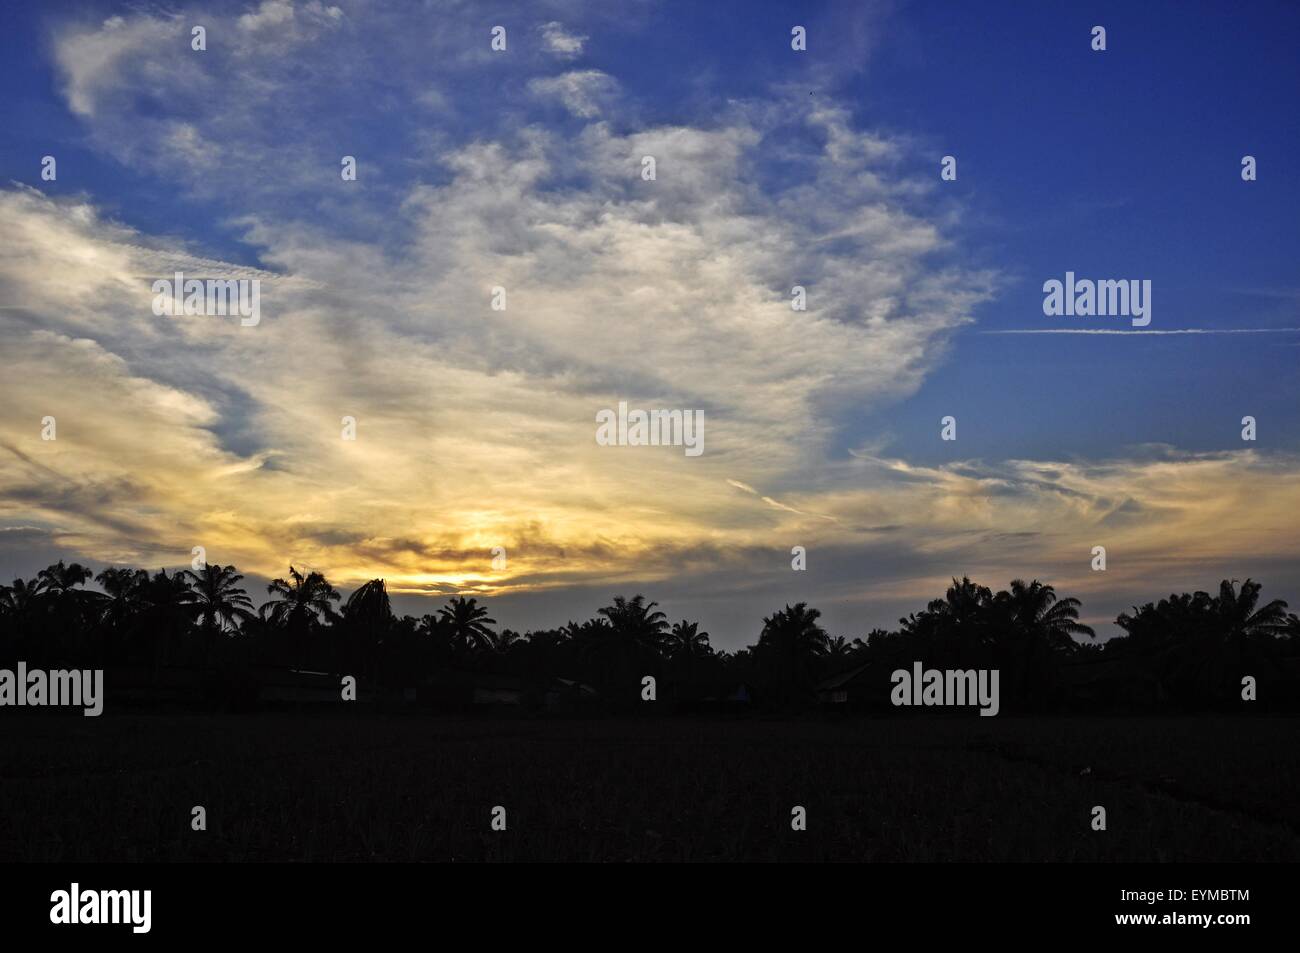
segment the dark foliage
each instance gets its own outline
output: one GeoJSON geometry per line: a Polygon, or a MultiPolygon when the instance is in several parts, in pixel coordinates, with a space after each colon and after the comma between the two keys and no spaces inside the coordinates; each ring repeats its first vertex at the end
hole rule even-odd
{"type": "Polygon", "coordinates": [[[1279,599],[1261,605],[1259,582],[1223,581],[1217,593],[1175,594],[1117,617],[1125,634],[1097,646],[1092,629],[1079,622],[1080,600],[1059,597],[1049,584],[1016,580],[997,593],[964,577],[893,631],[873,630],[864,638],[831,637],[819,623],[819,611],[802,602],[765,616],[755,645],[736,652],[715,651],[697,622],[671,620],[643,595],[617,596],[590,619],[551,630],[501,631],[477,599],[459,596],[422,618],[394,615],[383,580],[371,580],[344,600],[321,573],[295,570],[267,586],[268,599],[257,612],[233,565],[172,573],[108,567],[91,580],[91,569],[61,562],[0,588],[0,665],[129,668],[157,676],[166,669],[198,670],[229,694],[247,691],[257,672],[290,670],[353,675],[390,693],[415,694],[438,686],[464,700],[484,681],[524,694],[565,686],[609,709],[637,709],[645,676],[654,676],[661,710],[751,703],[765,709],[798,709],[829,701],[819,686],[837,674],[863,672],[869,685],[884,685],[890,671],[920,662],[931,668],[1000,670],[1003,711],[1038,711],[1065,708],[1240,707],[1243,676],[1255,678],[1260,707],[1283,708],[1296,704],[1300,622],[1279,599]]]}

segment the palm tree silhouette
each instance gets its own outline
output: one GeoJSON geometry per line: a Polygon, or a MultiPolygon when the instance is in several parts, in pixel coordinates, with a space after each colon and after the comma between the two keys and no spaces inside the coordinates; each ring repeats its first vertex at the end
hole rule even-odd
{"type": "Polygon", "coordinates": [[[827,640],[825,656],[829,663],[839,664],[850,658],[860,640],[855,640],[852,644],[843,636],[837,636],[827,640]]]}
{"type": "Polygon", "coordinates": [[[815,679],[817,661],[827,653],[828,634],[816,623],[821,613],[802,602],[789,606],[763,619],[763,627],[755,653],[762,659],[770,681],[776,686],[780,701],[787,704],[808,693],[815,679]]]}
{"type": "Polygon", "coordinates": [[[196,596],[181,573],[170,575],[164,569],[142,582],[138,589],[141,608],[133,618],[133,630],[138,640],[143,642],[149,655],[154,673],[171,658],[174,646],[182,640],[196,615],[196,596]]]}
{"type": "Polygon", "coordinates": [[[290,565],[290,581],[277,577],[267,588],[268,594],[276,597],[269,600],[261,608],[262,615],[277,624],[289,627],[323,619],[333,619],[335,615],[333,604],[342,597],[319,571],[311,571],[305,576],[290,565]]]}
{"type": "Polygon", "coordinates": [[[30,654],[23,651],[37,636],[38,621],[44,607],[36,579],[28,580],[16,577],[11,586],[0,586],[0,648],[6,659],[22,654],[30,654]]]}
{"type": "Polygon", "coordinates": [[[1092,628],[1078,622],[1081,601],[1073,597],[1058,599],[1053,586],[1034,580],[1028,584],[1021,580],[1012,580],[1009,592],[998,593],[1000,602],[1008,610],[1013,627],[1017,632],[1033,637],[1054,648],[1073,648],[1073,635],[1096,636],[1092,628]]]}
{"type": "Polygon", "coordinates": [[[489,635],[490,647],[494,654],[505,655],[509,653],[512,647],[520,643],[522,638],[518,632],[509,629],[489,635]]]}
{"type": "Polygon", "coordinates": [[[637,594],[630,600],[622,596],[614,596],[613,604],[598,609],[596,618],[577,626],[570,622],[568,629],[579,655],[617,704],[628,704],[631,699],[630,688],[637,679],[658,669],[669,624],[664,613],[658,610],[655,602],[647,602],[643,595],[637,594]]]}
{"type": "Polygon", "coordinates": [[[104,634],[104,653],[107,658],[116,659],[123,653],[125,635],[131,616],[140,609],[140,589],[148,580],[148,573],[141,569],[107,567],[94,578],[104,591],[104,596],[99,602],[99,625],[104,634]]]}
{"type": "Polygon", "coordinates": [[[350,642],[343,646],[344,657],[351,668],[359,667],[364,674],[374,676],[376,668],[376,658],[394,620],[389,597],[383,579],[373,579],[356,589],[345,602],[342,613],[345,631],[352,636],[350,642]]]}
{"type": "Polygon", "coordinates": [[[1281,636],[1288,631],[1287,602],[1276,599],[1256,609],[1262,585],[1248,578],[1237,591],[1235,580],[1222,580],[1218,601],[1218,615],[1223,636],[1230,640],[1245,640],[1281,636]]]}
{"type": "Polygon", "coordinates": [[[40,652],[69,653],[83,658],[89,650],[89,618],[93,616],[92,604],[103,599],[102,594],[78,588],[92,576],[92,570],[78,563],[66,564],[60,561],[40,571],[37,576],[37,587],[48,613],[47,628],[39,648],[40,652]]]}
{"type": "Polygon", "coordinates": [[[264,604],[259,611],[262,617],[289,634],[294,659],[300,665],[305,657],[307,635],[323,621],[333,622],[337,617],[333,604],[341,598],[322,573],[313,570],[304,575],[290,565],[290,580],[278,578],[268,585],[267,592],[274,597],[264,604]]]}
{"type": "Polygon", "coordinates": [[[16,577],[11,586],[0,586],[0,612],[11,618],[26,618],[34,613],[39,601],[40,591],[37,579],[25,580],[16,577]]]}
{"type": "Polygon", "coordinates": [[[105,617],[114,622],[122,620],[138,606],[138,594],[140,586],[149,579],[146,570],[138,569],[107,567],[94,578],[101,587],[107,596],[103,608],[105,617]]]}
{"type": "Polygon", "coordinates": [[[781,654],[791,658],[820,656],[827,652],[828,635],[817,623],[821,612],[801,602],[793,606],[788,605],[763,620],[763,627],[759,644],[781,649],[781,654]]]}
{"type": "Polygon", "coordinates": [[[598,609],[597,614],[608,620],[616,641],[639,652],[657,653],[661,650],[664,636],[669,627],[665,614],[657,609],[657,602],[646,603],[644,595],[638,594],[629,600],[621,596],[614,597],[614,604],[598,609]]]}
{"type": "Polygon", "coordinates": [[[237,585],[244,577],[236,571],[234,566],[206,564],[201,571],[185,570],[181,574],[192,587],[200,620],[205,652],[210,658],[219,634],[236,627],[236,621],[248,621],[254,617],[252,602],[244,589],[237,585]]]}
{"type": "Polygon", "coordinates": [[[1247,578],[1238,588],[1235,580],[1222,580],[1218,596],[1213,598],[1198,592],[1189,604],[1179,600],[1171,605],[1162,601],[1166,617],[1178,609],[1197,614],[1187,636],[1179,640],[1166,640],[1172,645],[1164,654],[1167,675],[1180,692],[1194,699],[1223,700],[1235,694],[1242,674],[1279,674],[1282,667],[1277,639],[1288,631],[1287,602],[1275,600],[1258,607],[1261,585],[1247,578]]]}
{"type": "Polygon", "coordinates": [[[674,678],[684,689],[691,690],[697,686],[696,680],[706,660],[710,659],[714,654],[709,642],[709,633],[699,631],[699,623],[682,620],[672,626],[671,630],[661,639],[662,649],[673,669],[674,678]]]}
{"type": "Polygon", "coordinates": [[[92,571],[78,563],[65,564],[62,559],[38,573],[38,590],[59,596],[70,593],[92,576],[92,571]]]}
{"type": "Polygon", "coordinates": [[[224,682],[242,664],[348,666],[329,671],[361,671],[394,688],[428,683],[436,670],[467,662],[495,673],[579,677],[609,689],[607,700],[617,707],[639,705],[633,682],[648,674],[664,677],[669,699],[688,701],[714,691],[721,681],[754,683],[759,700],[785,704],[812,700],[811,686],[829,670],[861,665],[864,686],[879,671],[920,660],[933,667],[997,667],[1001,672],[1004,709],[1054,707],[1079,674],[1109,682],[1108,697],[1160,702],[1170,689],[1184,704],[1237,703],[1243,675],[1255,675],[1263,697],[1282,705],[1299,701],[1292,663],[1300,654],[1300,620],[1281,599],[1262,604],[1260,583],[1225,579],[1213,596],[1206,592],[1174,594],[1117,616],[1125,633],[1083,659],[1078,637],[1095,633],[1079,620],[1080,600],[1059,597],[1052,585],[1018,579],[996,594],[964,576],[893,631],[873,630],[866,640],[828,637],[818,611],[801,602],[766,616],[756,645],[730,653],[713,651],[699,623],[682,620],[670,626],[659,606],[642,595],[618,596],[587,619],[550,630],[496,633],[486,605],[460,595],[424,618],[394,617],[383,579],[373,579],[354,590],[339,611],[340,596],[321,572],[296,570],[266,586],[270,597],[257,614],[234,566],[213,565],[174,574],[108,566],[94,577],[103,591],[84,589],[90,569],[60,560],[31,578],[0,587],[0,661],[23,659],[34,665],[106,663],[110,665],[179,664],[189,668],[220,658],[224,682]],[[225,633],[243,633],[242,652],[213,652],[225,633]],[[1086,673],[1075,667],[1113,659],[1118,663],[1086,673]]]}
{"type": "Polygon", "coordinates": [[[683,621],[675,623],[663,641],[663,645],[669,659],[675,662],[689,663],[694,660],[708,657],[712,652],[709,642],[709,633],[699,631],[699,623],[683,621]]]}
{"type": "Polygon", "coordinates": [[[495,620],[488,617],[487,609],[479,605],[476,599],[457,596],[449,600],[448,604],[438,610],[439,621],[446,627],[450,635],[453,651],[458,657],[465,658],[474,648],[492,648],[493,631],[488,627],[496,624],[495,620]]]}
{"type": "Polygon", "coordinates": [[[942,637],[944,651],[960,665],[983,646],[987,645],[996,638],[996,633],[992,631],[995,597],[989,588],[973,582],[964,575],[960,581],[953,579],[953,585],[946,591],[943,606],[946,624],[942,626],[942,637]]]}
{"type": "Polygon", "coordinates": [[[1010,697],[1026,703],[1041,702],[1056,695],[1057,663],[1061,655],[1075,650],[1074,634],[1095,637],[1094,629],[1078,622],[1080,600],[1073,598],[1058,599],[1053,587],[1035,580],[1028,584],[1019,579],[1011,581],[1010,591],[999,592],[994,599],[995,607],[1001,611],[1004,622],[995,629],[994,642],[1001,651],[1004,683],[1010,697]]]}

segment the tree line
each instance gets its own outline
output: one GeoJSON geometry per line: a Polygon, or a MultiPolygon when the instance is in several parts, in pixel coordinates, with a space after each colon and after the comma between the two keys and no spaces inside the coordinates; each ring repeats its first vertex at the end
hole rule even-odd
{"type": "Polygon", "coordinates": [[[876,629],[852,640],[826,632],[818,610],[800,601],[763,617],[756,642],[737,651],[716,650],[697,621],[672,621],[643,595],[617,596],[585,621],[520,633],[499,626],[475,597],[454,596],[434,612],[418,617],[394,614],[383,579],[367,581],[345,599],[321,572],[290,570],[267,585],[267,600],[257,609],[234,566],[213,565],[173,572],[111,567],[98,572],[63,560],[0,589],[0,662],[48,668],[133,667],[153,673],[183,667],[237,678],[262,669],[289,669],[351,674],[389,690],[414,688],[454,673],[464,678],[502,676],[526,680],[564,678],[590,685],[610,705],[635,699],[644,676],[654,675],[666,699],[680,704],[743,697],[768,708],[799,708],[818,702],[818,685],[841,672],[879,679],[918,660],[938,669],[998,668],[1006,710],[1049,710],[1081,699],[1099,705],[1139,701],[1188,707],[1231,705],[1240,700],[1243,676],[1250,675],[1272,708],[1300,702],[1295,675],[1300,659],[1300,621],[1281,599],[1263,603],[1259,582],[1222,581],[1217,593],[1174,594],[1117,616],[1123,634],[1098,644],[1092,629],[1079,621],[1081,602],[1041,582],[1016,580],[997,592],[964,577],[892,630],[876,629]]]}

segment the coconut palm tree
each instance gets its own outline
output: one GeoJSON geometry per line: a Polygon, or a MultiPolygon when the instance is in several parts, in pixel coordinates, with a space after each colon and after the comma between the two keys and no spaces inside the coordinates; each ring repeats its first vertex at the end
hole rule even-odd
{"type": "Polygon", "coordinates": [[[384,641],[395,621],[383,579],[373,579],[356,589],[345,602],[342,613],[342,628],[347,638],[341,649],[343,658],[349,667],[358,668],[368,676],[376,675],[377,659],[384,641]]]}
{"type": "Polygon", "coordinates": [[[1157,603],[1148,603],[1140,607],[1134,607],[1131,613],[1120,613],[1115,622],[1128,634],[1122,642],[1114,643],[1125,651],[1155,652],[1178,644],[1209,636],[1217,613],[1216,602],[1206,591],[1191,593],[1173,594],[1157,603]]]}
{"type": "Polygon", "coordinates": [[[699,630],[699,623],[683,620],[674,624],[669,632],[662,638],[662,649],[672,667],[674,680],[683,691],[690,692],[698,689],[697,676],[714,654],[709,642],[709,634],[699,630]]]}
{"type": "Polygon", "coordinates": [[[27,580],[16,578],[11,586],[0,586],[0,650],[6,660],[25,654],[23,648],[34,640],[38,621],[45,608],[42,602],[37,580],[27,580]]]}
{"type": "Polygon", "coordinates": [[[359,587],[348,597],[343,607],[343,618],[353,621],[366,621],[371,624],[382,625],[393,619],[391,604],[383,579],[373,579],[359,587]]]}
{"type": "Polygon", "coordinates": [[[292,662],[300,665],[304,663],[308,646],[307,641],[309,635],[321,626],[323,621],[333,621],[338,617],[333,604],[342,598],[321,572],[311,571],[304,575],[290,565],[290,579],[276,578],[267,587],[268,594],[272,596],[259,610],[260,615],[287,635],[292,662]]]}
{"type": "Polygon", "coordinates": [[[1287,632],[1287,602],[1276,599],[1261,607],[1257,608],[1262,585],[1248,578],[1237,590],[1235,580],[1222,580],[1217,601],[1217,614],[1221,637],[1228,639],[1242,639],[1274,638],[1287,632]]]}
{"type": "Polygon", "coordinates": [[[597,614],[609,621],[614,639],[637,654],[657,655],[662,651],[665,634],[670,627],[663,612],[657,610],[657,602],[647,603],[643,595],[637,594],[630,600],[620,596],[614,597],[613,605],[599,608],[597,614]]]}
{"type": "MultiPolygon", "coordinates": [[[[1188,630],[1182,638],[1168,637],[1164,640],[1170,647],[1154,661],[1166,675],[1174,689],[1184,700],[1199,703],[1207,701],[1222,702],[1237,697],[1242,676],[1251,675],[1258,679],[1281,680],[1285,678],[1280,638],[1288,632],[1287,603],[1278,599],[1259,607],[1260,584],[1248,579],[1239,588],[1235,580],[1223,580],[1216,598],[1198,592],[1194,602],[1195,616],[1184,620],[1188,630]]],[[[1160,621],[1173,622],[1169,608],[1162,599],[1165,614],[1160,621]]]]}
{"type": "Polygon", "coordinates": [[[1053,587],[1035,580],[1027,584],[1018,579],[1011,582],[1009,591],[999,592],[994,598],[994,611],[1001,616],[995,623],[993,640],[1001,658],[1003,684],[1011,700],[1038,704],[1059,696],[1058,685],[1060,657],[1075,650],[1074,634],[1095,637],[1094,629],[1077,621],[1081,602],[1074,598],[1058,598],[1053,587]]]}
{"type": "Polygon", "coordinates": [[[828,638],[825,655],[827,661],[837,665],[842,663],[852,655],[855,645],[843,636],[828,638]]]}
{"type": "Polygon", "coordinates": [[[170,575],[163,569],[139,585],[138,594],[140,609],[132,618],[132,629],[137,642],[143,643],[150,658],[155,674],[160,666],[171,660],[175,655],[175,647],[183,642],[197,614],[196,596],[181,573],[170,575]]]}
{"type": "Polygon", "coordinates": [[[998,614],[994,596],[989,588],[975,583],[964,575],[960,581],[954,578],[939,609],[940,618],[936,634],[942,656],[956,667],[963,667],[983,654],[981,650],[997,639],[998,614]]]}
{"type": "Polygon", "coordinates": [[[245,578],[234,567],[207,563],[202,570],[184,570],[181,575],[187,579],[193,590],[203,638],[205,654],[211,656],[219,635],[237,629],[237,624],[254,618],[253,605],[245,590],[237,584],[245,578]]]}
{"type": "Polygon", "coordinates": [[[448,665],[454,660],[449,629],[436,614],[424,614],[418,621],[415,634],[424,646],[432,659],[441,664],[448,665]]]}
{"type": "Polygon", "coordinates": [[[310,626],[325,621],[332,621],[336,616],[333,604],[342,597],[328,582],[321,572],[311,571],[305,575],[290,565],[290,579],[276,578],[267,587],[267,593],[273,597],[262,606],[259,612],[275,624],[291,629],[310,626]]]}
{"type": "Polygon", "coordinates": [[[663,641],[664,648],[670,660],[677,662],[687,662],[708,657],[713,653],[709,643],[709,633],[699,631],[699,623],[683,621],[674,624],[663,641]]]}
{"type": "Polygon", "coordinates": [[[39,572],[37,578],[39,591],[59,596],[72,592],[92,576],[92,570],[75,562],[67,565],[61,560],[39,572]]]}
{"type": "Polygon", "coordinates": [[[959,581],[953,578],[951,587],[946,591],[944,602],[946,611],[953,621],[959,625],[973,625],[981,621],[992,599],[992,592],[986,587],[975,584],[966,576],[959,581]]]}
{"type": "Polygon", "coordinates": [[[438,610],[439,621],[446,626],[450,636],[453,652],[462,659],[474,649],[491,648],[494,632],[488,627],[496,624],[495,620],[488,617],[488,610],[478,604],[476,599],[457,596],[449,600],[448,604],[438,610]]]}
{"type": "Polygon", "coordinates": [[[36,611],[40,592],[37,580],[25,580],[16,577],[11,586],[0,586],[0,614],[12,619],[23,619],[36,611]]]}
{"type": "Polygon", "coordinates": [[[1028,584],[1021,580],[1012,580],[1009,592],[999,592],[997,600],[1007,612],[1012,626],[1016,632],[1033,638],[1052,648],[1070,650],[1075,645],[1072,636],[1082,634],[1095,639],[1095,630],[1078,622],[1081,601],[1075,598],[1058,598],[1053,587],[1035,580],[1028,584]]]}
{"type": "Polygon", "coordinates": [[[821,613],[801,601],[793,606],[787,605],[781,610],[763,619],[763,627],[755,652],[767,674],[769,682],[777,687],[779,699],[782,703],[789,703],[809,693],[816,677],[818,661],[826,655],[829,638],[817,622],[821,613]]]}
{"type": "Polygon", "coordinates": [[[107,567],[94,578],[104,591],[106,598],[102,605],[103,616],[106,620],[114,623],[119,622],[128,616],[132,610],[138,606],[138,595],[140,586],[149,579],[146,570],[114,567],[107,567]]]}
{"type": "Polygon", "coordinates": [[[490,648],[495,655],[507,655],[514,646],[523,644],[521,634],[513,630],[507,629],[489,636],[490,648]]]}
{"type": "Polygon", "coordinates": [[[52,653],[56,657],[85,658],[90,647],[88,643],[91,617],[95,614],[91,605],[104,599],[102,594],[78,588],[92,576],[92,570],[78,563],[65,564],[62,559],[41,571],[37,575],[37,588],[48,609],[47,624],[39,642],[41,654],[52,653]]]}
{"type": "Polygon", "coordinates": [[[101,634],[105,658],[115,661],[121,661],[126,649],[124,641],[131,617],[140,607],[140,589],[148,580],[148,573],[141,569],[106,567],[94,579],[105,592],[99,602],[97,623],[101,634]]]}
{"type": "Polygon", "coordinates": [[[827,634],[817,623],[821,612],[801,602],[793,606],[787,604],[783,609],[764,619],[758,645],[780,650],[780,654],[788,658],[805,657],[819,657],[826,654],[829,640],[827,634]]]}
{"type": "Polygon", "coordinates": [[[594,681],[607,692],[609,698],[617,705],[631,704],[636,695],[633,686],[647,674],[658,674],[663,658],[664,641],[669,627],[667,619],[654,602],[647,602],[643,595],[638,594],[630,599],[615,595],[612,604],[598,609],[596,618],[576,626],[571,622],[568,628],[578,656],[594,681]]]}

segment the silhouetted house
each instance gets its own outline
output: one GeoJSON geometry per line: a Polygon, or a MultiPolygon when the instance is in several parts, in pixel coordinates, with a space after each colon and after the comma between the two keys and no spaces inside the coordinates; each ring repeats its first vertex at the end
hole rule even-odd
{"type": "Polygon", "coordinates": [[[853,668],[824,680],[815,687],[819,704],[832,707],[866,707],[883,703],[888,704],[888,679],[887,674],[882,683],[880,666],[869,663],[853,668]],[[885,695],[881,695],[881,684],[886,688],[885,695]]]}
{"type": "Polygon", "coordinates": [[[599,701],[599,693],[591,686],[574,680],[556,677],[552,679],[545,696],[545,706],[551,710],[563,709],[594,704],[599,701]]]}
{"type": "Polygon", "coordinates": [[[476,705],[522,707],[534,699],[527,680],[518,677],[505,675],[478,675],[471,687],[471,704],[476,705]]]}
{"type": "Polygon", "coordinates": [[[428,707],[455,709],[489,709],[562,710],[597,702],[599,697],[594,688],[574,680],[544,676],[523,676],[444,669],[431,676],[417,691],[419,703],[428,707]]]}
{"type": "Polygon", "coordinates": [[[257,672],[258,692],[258,702],[272,705],[288,705],[353,703],[368,704],[380,700],[374,685],[357,680],[355,701],[343,701],[343,675],[322,672],[290,669],[265,669],[257,672]]]}

